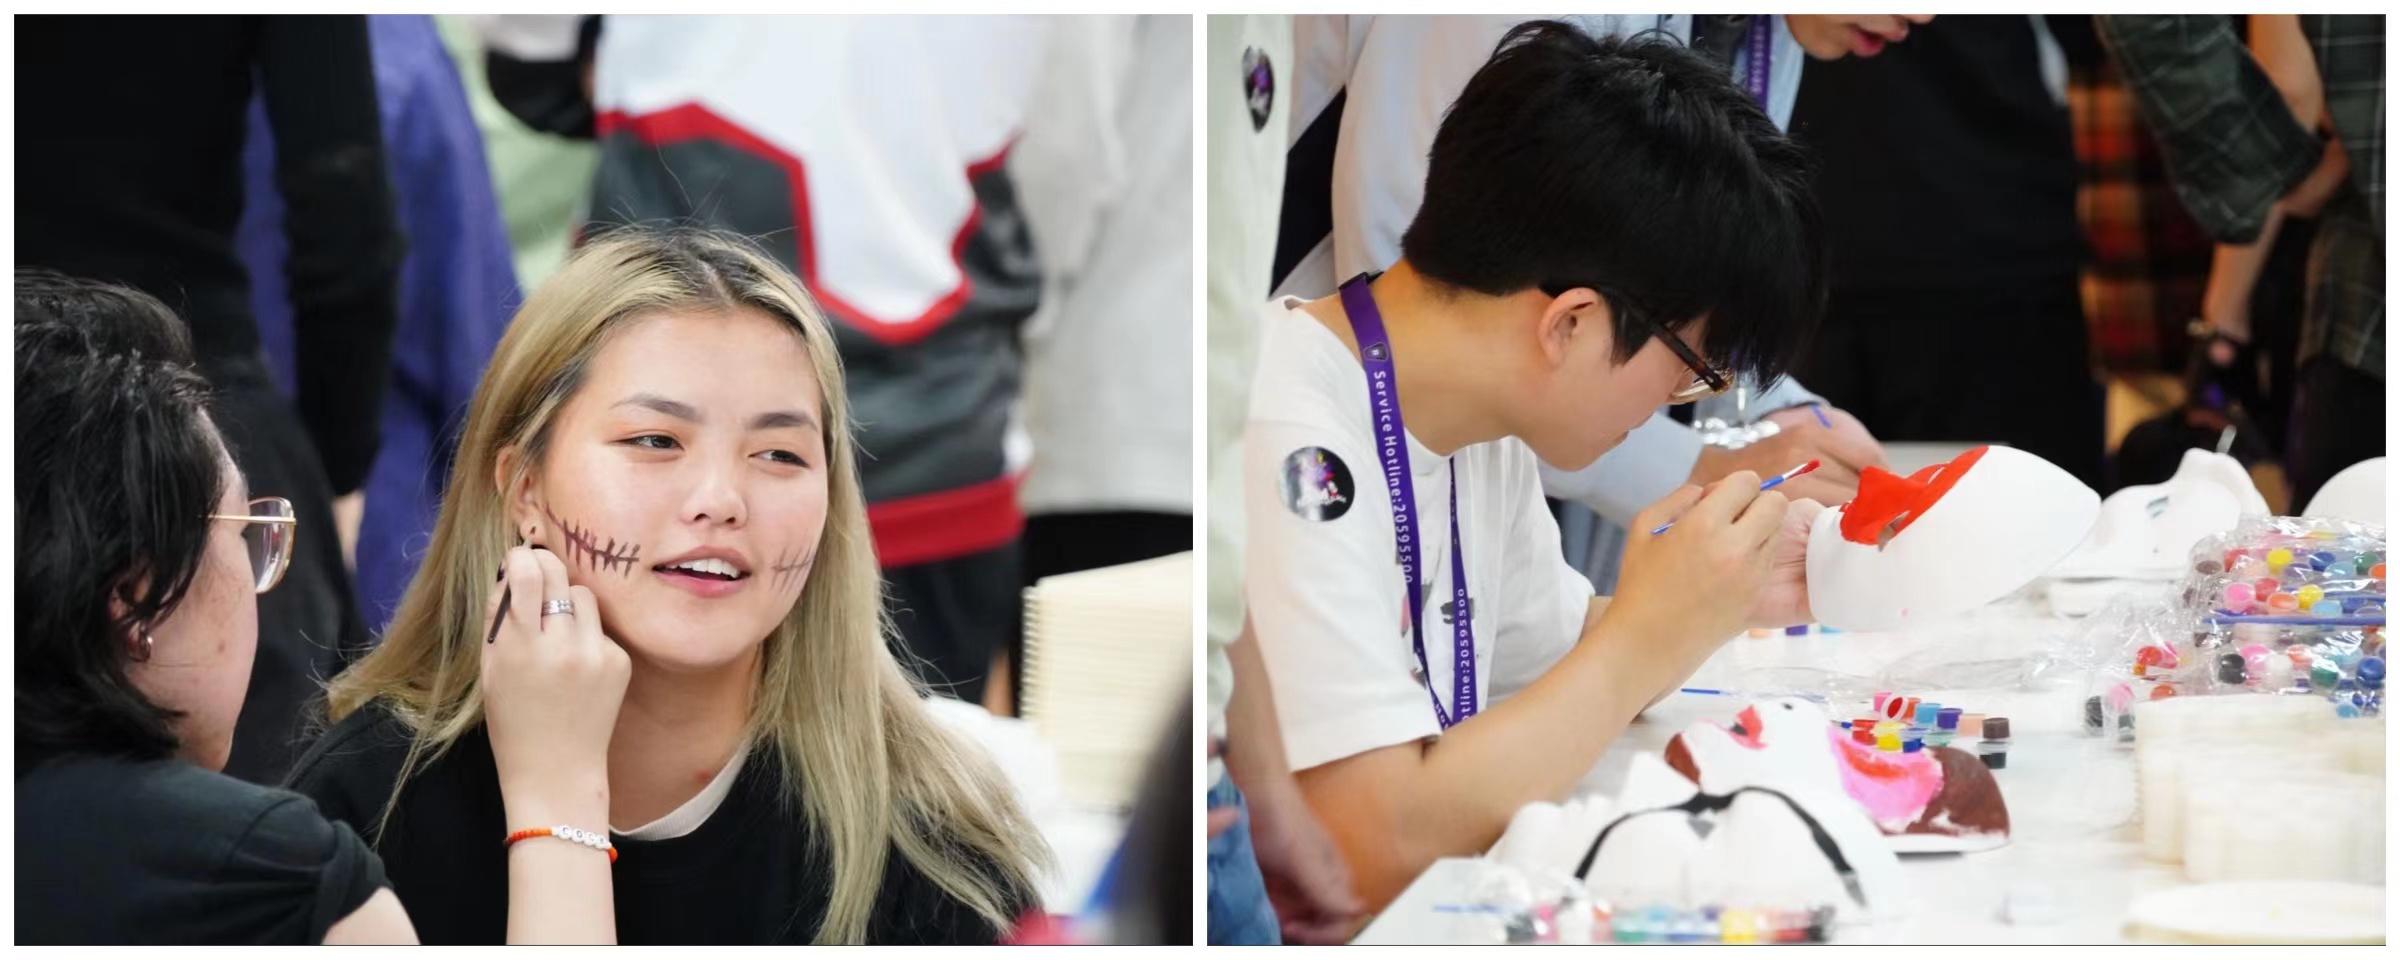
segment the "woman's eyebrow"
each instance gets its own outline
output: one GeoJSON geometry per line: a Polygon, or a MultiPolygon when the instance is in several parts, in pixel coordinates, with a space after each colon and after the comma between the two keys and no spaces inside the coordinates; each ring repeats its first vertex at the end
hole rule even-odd
{"type": "MultiPolygon", "coordinates": [[[[651,393],[638,393],[618,402],[615,406],[637,406],[692,423],[704,422],[700,411],[692,405],[651,393]]],[[[808,411],[788,409],[764,412],[750,419],[749,429],[754,431],[781,428],[817,429],[818,424],[808,411]]]]}
{"type": "Polygon", "coordinates": [[[813,430],[817,428],[816,420],[807,412],[798,410],[781,410],[762,413],[752,418],[749,426],[752,431],[792,427],[813,430]]]}
{"type": "Polygon", "coordinates": [[[619,401],[614,407],[639,406],[672,417],[694,423],[698,423],[702,421],[699,411],[691,405],[651,393],[638,393],[619,401]]]}

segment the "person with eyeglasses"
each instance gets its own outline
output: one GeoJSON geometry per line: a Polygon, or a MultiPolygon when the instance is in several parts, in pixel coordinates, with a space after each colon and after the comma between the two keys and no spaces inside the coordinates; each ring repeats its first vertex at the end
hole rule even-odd
{"type": "MultiPolygon", "coordinates": [[[[252,494],[208,411],[209,387],[194,367],[189,334],[169,308],[144,292],[22,268],[15,275],[15,403],[19,443],[16,486],[15,939],[19,944],[414,944],[418,938],[378,859],[351,828],[327,820],[307,797],[224,775],[259,640],[257,596],[275,588],[290,568],[300,532],[290,501],[252,494]]],[[[563,929],[589,930],[607,922],[606,905],[529,893],[509,901],[513,916],[563,929]]],[[[524,697],[590,695],[569,679],[512,677],[524,697]]],[[[605,869],[575,860],[534,866],[547,888],[605,869]]],[[[554,724],[516,731],[530,751],[577,732],[554,724]]]]}
{"type": "Polygon", "coordinates": [[[1242,447],[1248,617],[1277,702],[1285,754],[1310,807],[1322,813],[1367,908],[1380,910],[1434,859],[1483,851],[1525,802],[1562,799],[1641,709],[1674,689],[1726,640],[1745,629],[1808,621],[1802,564],[1808,526],[1822,506],[1761,489],[1754,471],[1676,490],[1639,512],[1614,597],[1602,597],[1562,558],[1559,529],[1543,499],[1540,464],[1576,470],[1604,454],[1662,405],[1725,391],[1739,376],[1770,381],[1791,363],[1813,327],[1826,290],[1819,220],[1802,153],[1722,68],[1673,46],[1596,39],[1568,24],[1541,20],[1514,27],[1466,87],[1434,135],[1421,204],[1390,270],[1349,280],[1334,297],[1268,303],[1242,447]]]}
{"type": "MultiPolygon", "coordinates": [[[[1445,16],[1305,15],[1294,18],[1293,134],[1274,275],[1277,292],[1311,298],[1328,294],[1342,279],[1364,270],[1381,270],[1399,258],[1401,235],[1422,202],[1427,152],[1440,119],[1507,29],[1529,17],[1504,12],[1445,16]]],[[[1790,493],[1836,504],[1854,496],[1860,470],[1888,464],[1879,441],[1855,417],[1789,376],[1773,381],[1740,381],[1716,398],[1658,410],[1603,457],[1579,471],[1544,466],[1545,494],[1558,501],[1568,554],[1603,593],[1611,588],[1619,565],[1615,552],[1641,508],[1684,483],[1708,483],[1740,469],[1772,474],[1811,459],[1822,459],[1822,469],[1791,481],[1790,493]],[[1734,426],[1708,430],[1710,419],[1734,426]]],[[[1878,56],[1907,41],[1911,29],[1933,20],[1927,15],[1853,14],[1723,15],[1596,13],[1558,18],[1591,36],[1683,46],[1716,64],[1782,128],[1787,127],[1807,63],[1878,56]]]]}

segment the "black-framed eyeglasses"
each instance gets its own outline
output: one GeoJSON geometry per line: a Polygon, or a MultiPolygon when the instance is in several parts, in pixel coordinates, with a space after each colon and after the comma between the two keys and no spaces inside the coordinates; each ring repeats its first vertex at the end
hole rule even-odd
{"type": "MultiPolygon", "coordinates": [[[[1710,365],[1678,335],[1644,311],[1632,309],[1633,316],[1650,329],[1652,335],[1662,340],[1673,354],[1691,370],[1693,378],[1670,394],[1666,401],[1670,405],[1684,404],[1725,392],[1732,386],[1733,378],[1710,365]]],[[[1581,286],[1600,292],[1613,306],[1622,302],[1619,298],[1608,294],[1598,285],[1570,283],[1542,284],[1539,289],[1551,296],[1558,296],[1566,290],[1581,286]]]]}
{"type": "Polygon", "coordinates": [[[248,501],[246,515],[210,514],[206,519],[236,521],[244,524],[243,537],[253,575],[255,593],[267,593],[278,583],[290,566],[296,534],[297,519],[292,504],[282,497],[260,497],[248,501]]]}
{"type": "Polygon", "coordinates": [[[1656,336],[1663,341],[1672,353],[1692,371],[1693,379],[1669,395],[1667,403],[1672,404],[1689,403],[1705,397],[1723,393],[1731,386],[1731,378],[1713,368],[1679,336],[1663,325],[1645,318],[1656,336]]]}

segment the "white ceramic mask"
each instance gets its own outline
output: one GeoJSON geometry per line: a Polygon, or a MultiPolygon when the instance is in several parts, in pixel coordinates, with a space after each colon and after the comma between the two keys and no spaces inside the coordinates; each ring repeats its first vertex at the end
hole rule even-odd
{"type": "Polygon", "coordinates": [[[2195,449],[2187,451],[2176,473],[2166,483],[2126,487],[2102,502],[2098,523],[2075,552],[2048,572],[2056,578],[2174,580],[2185,572],[2192,547],[2206,537],[2232,530],[2243,515],[2265,515],[2268,507],[2244,468],[2230,456],[2195,449]]]}
{"type": "Polygon", "coordinates": [[[2312,498],[2302,515],[2314,517],[2328,517],[2381,526],[2385,525],[2387,483],[2384,457],[2375,457],[2345,468],[2327,481],[2312,498]]]}
{"type": "Polygon", "coordinates": [[[1870,466],[1862,476],[1859,498],[1819,514],[1810,532],[1805,568],[1812,611],[1818,623],[1846,630],[1884,630],[1960,614],[1997,600],[2033,581],[2075,549],[2092,527],[2099,513],[2099,496],[2067,472],[2031,454],[2005,447],[1982,447],[1905,479],[1870,466]]]}
{"type": "Polygon", "coordinates": [[[1725,792],[1702,791],[1653,753],[1635,755],[1613,819],[1576,849],[1590,859],[1581,871],[1590,895],[1621,905],[1667,905],[1690,909],[1714,904],[1792,909],[1826,904],[1844,921],[1897,915],[1904,904],[1897,858],[1862,810],[1836,789],[1828,792],[1821,779],[1770,766],[1747,766],[1746,777],[1729,773],[1725,792]],[[1698,814],[1668,808],[1695,804],[1714,808],[1698,814]]]}

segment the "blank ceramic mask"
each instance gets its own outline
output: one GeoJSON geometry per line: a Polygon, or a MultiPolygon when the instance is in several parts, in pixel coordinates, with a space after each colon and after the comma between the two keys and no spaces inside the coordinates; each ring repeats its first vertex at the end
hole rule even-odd
{"type": "Polygon", "coordinates": [[[2098,523],[2075,552],[2048,572],[2052,577],[2175,580],[2188,567],[2191,548],[2205,537],[2233,530],[2243,515],[2266,515],[2268,507],[2244,468],[2231,457],[2202,450],[2187,450],[2177,471],[2166,483],[2126,487],[2102,501],[2098,523]]]}
{"type": "Polygon", "coordinates": [[[2336,518],[2381,526],[2385,525],[2387,484],[2385,458],[2375,457],[2345,468],[2326,482],[2313,497],[2303,512],[2304,516],[2336,518]]]}
{"type": "Polygon", "coordinates": [[[2099,511],[2099,496],[2073,476],[2034,455],[2005,447],[1980,447],[1904,478],[1871,466],[1862,473],[1859,496],[1842,507],[1821,512],[1810,531],[1805,573],[1813,616],[1821,624],[1847,630],[1891,630],[1910,623],[1955,616],[1997,600],[2037,578],[2076,548],[2093,526],[2099,511]]]}

